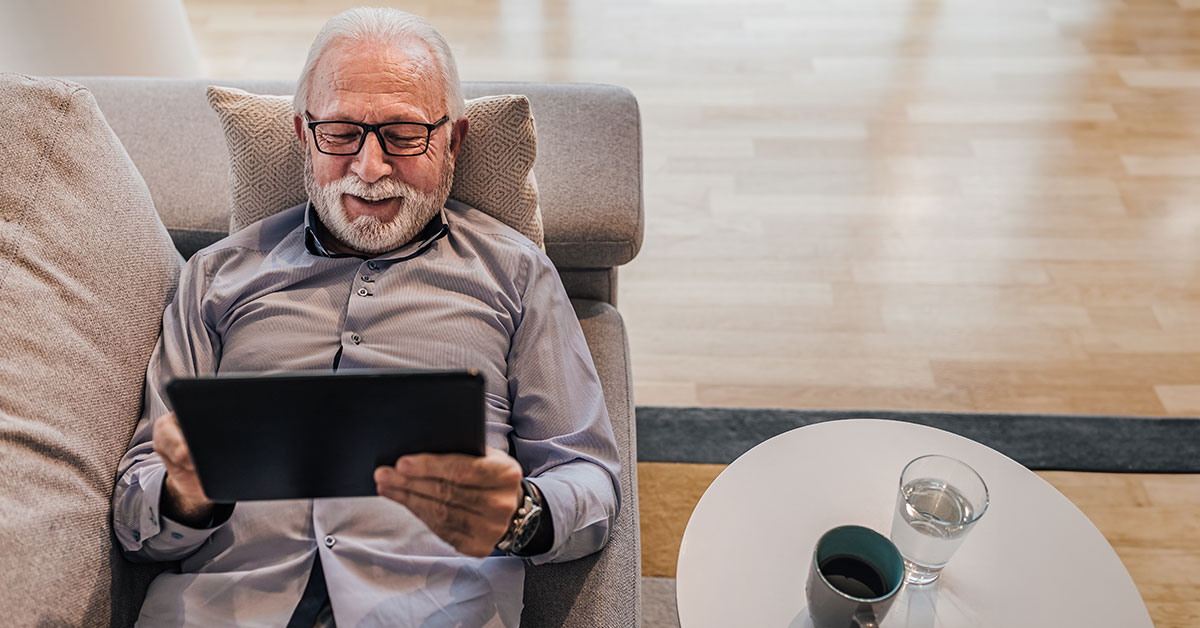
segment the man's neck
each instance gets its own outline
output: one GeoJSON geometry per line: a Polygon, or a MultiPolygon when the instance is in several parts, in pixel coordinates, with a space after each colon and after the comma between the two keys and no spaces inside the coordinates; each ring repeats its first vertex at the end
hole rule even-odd
{"type": "Polygon", "coordinates": [[[344,243],[328,230],[318,216],[314,216],[314,220],[318,237],[322,245],[330,254],[346,255],[350,255],[363,258],[373,257],[373,255],[359,251],[344,243]]]}
{"type": "MultiPolygon", "coordinates": [[[[320,247],[329,255],[347,255],[366,259],[389,253],[387,251],[380,253],[368,253],[360,251],[336,237],[324,224],[315,208],[310,204],[308,211],[312,212],[309,224],[320,247]]],[[[438,219],[440,213],[436,212],[410,240],[392,249],[393,251],[410,245],[436,235],[434,224],[438,219]]]]}

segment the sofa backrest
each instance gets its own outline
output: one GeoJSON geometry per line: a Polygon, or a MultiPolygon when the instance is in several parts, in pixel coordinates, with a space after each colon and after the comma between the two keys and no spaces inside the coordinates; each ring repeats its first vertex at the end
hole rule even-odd
{"type": "MultiPolygon", "coordinates": [[[[538,155],[534,166],[544,220],[546,248],[571,296],[615,303],[615,267],[632,260],[640,248],[643,230],[640,116],[635,97],[625,88],[593,84],[493,83],[466,82],[463,91],[467,98],[506,93],[524,94],[530,99],[538,133],[538,155]]],[[[185,256],[225,235],[229,223],[230,201],[227,151],[221,125],[206,101],[205,90],[211,84],[230,86],[261,94],[292,94],[294,81],[199,80],[111,77],[70,78],[90,88],[106,118],[146,181],[162,220],[185,256]]]]}

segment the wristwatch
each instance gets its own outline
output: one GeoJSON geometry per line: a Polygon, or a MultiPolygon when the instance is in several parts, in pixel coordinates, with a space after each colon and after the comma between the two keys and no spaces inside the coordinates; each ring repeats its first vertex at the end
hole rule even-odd
{"type": "Polygon", "coordinates": [[[520,556],[534,537],[543,512],[540,496],[535,487],[529,480],[522,478],[523,500],[516,511],[505,535],[496,545],[497,549],[509,555],[520,556]]]}

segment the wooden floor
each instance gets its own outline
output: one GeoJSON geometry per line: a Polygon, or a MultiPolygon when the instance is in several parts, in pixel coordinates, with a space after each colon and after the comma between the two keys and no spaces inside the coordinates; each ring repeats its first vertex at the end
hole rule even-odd
{"type": "MultiPolygon", "coordinates": [[[[644,128],[646,235],[642,254],[621,273],[620,307],[629,325],[637,403],[824,408],[1200,415],[1200,0],[854,0],[843,2],[808,0],[425,0],[400,5],[429,18],[455,46],[463,79],[610,82],[630,87],[641,102],[644,128]]],[[[1159,626],[1200,626],[1200,477],[1055,474],[1045,476],[1088,514],[1122,556],[1159,626]]],[[[197,42],[212,77],[296,77],[312,37],[326,18],[358,2],[185,0],[197,42]]],[[[654,468],[642,466],[648,575],[672,575],[677,541],[662,530],[683,525],[692,506],[654,468]],[[645,519],[663,501],[675,504],[662,521],[645,519]]]]}

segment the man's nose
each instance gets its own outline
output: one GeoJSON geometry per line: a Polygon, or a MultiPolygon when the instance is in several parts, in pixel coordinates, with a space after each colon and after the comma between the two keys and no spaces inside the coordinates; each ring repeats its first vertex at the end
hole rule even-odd
{"type": "Polygon", "coordinates": [[[363,147],[354,158],[351,169],[361,180],[367,183],[372,183],[391,174],[392,168],[383,149],[377,134],[369,133],[365,139],[363,147]]]}

